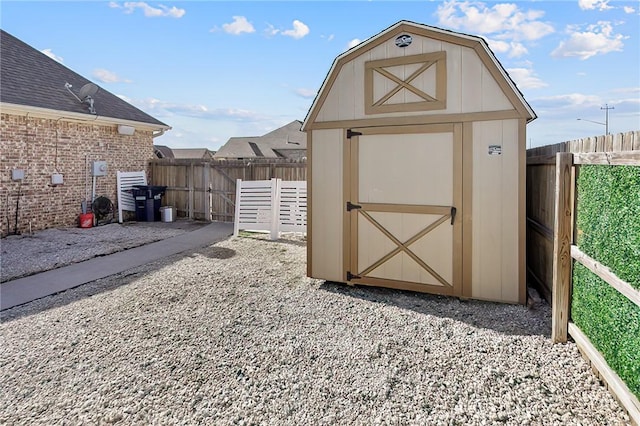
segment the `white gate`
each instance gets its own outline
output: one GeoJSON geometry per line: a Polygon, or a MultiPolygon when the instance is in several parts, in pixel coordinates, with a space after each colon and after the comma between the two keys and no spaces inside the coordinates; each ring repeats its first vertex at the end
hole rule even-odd
{"type": "Polygon", "coordinates": [[[237,236],[240,230],[264,232],[270,232],[270,239],[277,239],[281,232],[295,232],[306,233],[307,201],[307,194],[306,181],[284,181],[277,179],[254,181],[243,181],[238,178],[236,188],[236,203],[234,227],[234,235],[237,236]]]}

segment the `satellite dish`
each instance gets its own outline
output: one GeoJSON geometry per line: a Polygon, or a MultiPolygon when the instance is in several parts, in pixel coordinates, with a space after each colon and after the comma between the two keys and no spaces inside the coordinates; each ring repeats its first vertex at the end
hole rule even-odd
{"type": "Polygon", "coordinates": [[[89,112],[93,114],[97,114],[94,107],[94,99],[91,97],[100,89],[96,84],[90,83],[85,84],[80,90],[78,97],[71,89],[72,85],[66,82],[65,87],[80,103],[84,103],[88,104],[89,108],[89,112]]]}
{"type": "Polygon", "coordinates": [[[99,90],[98,86],[92,83],[87,83],[80,89],[79,94],[80,99],[84,100],[88,97],[95,95],[95,93],[99,90]]]}

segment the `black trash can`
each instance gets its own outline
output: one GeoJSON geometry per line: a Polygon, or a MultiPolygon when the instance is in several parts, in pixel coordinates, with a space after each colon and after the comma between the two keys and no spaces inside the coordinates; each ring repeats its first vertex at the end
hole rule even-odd
{"type": "Polygon", "coordinates": [[[161,200],[162,195],[165,193],[167,186],[137,185],[132,187],[132,193],[134,197],[136,205],[136,220],[151,222],[161,220],[160,214],[161,200]]]}

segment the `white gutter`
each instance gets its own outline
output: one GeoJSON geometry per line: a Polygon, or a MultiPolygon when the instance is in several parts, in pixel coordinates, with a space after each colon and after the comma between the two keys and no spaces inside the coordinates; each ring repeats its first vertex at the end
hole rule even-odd
{"type": "Polygon", "coordinates": [[[169,129],[160,129],[156,132],[152,132],[152,138],[156,139],[155,138],[163,135],[166,131],[171,129],[171,127],[167,128],[169,129]]]}
{"type": "Polygon", "coordinates": [[[141,130],[156,131],[162,132],[156,136],[159,136],[172,127],[165,125],[154,125],[149,123],[97,115],[69,112],[44,108],[7,103],[0,103],[0,112],[9,114],[20,115],[26,114],[33,116],[58,120],[92,123],[104,125],[129,125],[141,130]]]}

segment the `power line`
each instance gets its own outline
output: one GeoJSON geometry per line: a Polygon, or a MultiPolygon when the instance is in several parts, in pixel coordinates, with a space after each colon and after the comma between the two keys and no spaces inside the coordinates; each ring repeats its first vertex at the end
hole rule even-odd
{"type": "Polygon", "coordinates": [[[599,109],[604,110],[605,110],[606,114],[605,124],[606,128],[606,133],[604,134],[608,135],[609,133],[609,110],[611,110],[615,109],[613,106],[609,107],[608,104],[605,104],[605,107],[602,107],[599,109]]]}

